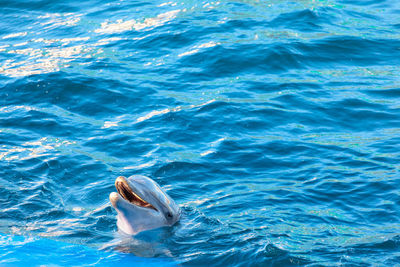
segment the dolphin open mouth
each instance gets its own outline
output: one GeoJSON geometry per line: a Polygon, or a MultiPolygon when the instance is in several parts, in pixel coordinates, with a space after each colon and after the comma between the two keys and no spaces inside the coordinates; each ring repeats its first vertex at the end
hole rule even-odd
{"type": "Polygon", "coordinates": [[[137,193],[135,193],[129,185],[127,181],[124,177],[118,177],[118,178],[115,183],[116,188],[120,196],[127,201],[132,204],[140,207],[152,209],[156,211],[158,210],[152,205],[146,201],[139,197],[137,193]]]}

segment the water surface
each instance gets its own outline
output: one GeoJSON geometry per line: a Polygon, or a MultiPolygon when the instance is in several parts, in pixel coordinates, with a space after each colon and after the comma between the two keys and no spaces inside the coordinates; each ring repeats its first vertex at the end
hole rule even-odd
{"type": "MultiPolygon", "coordinates": [[[[155,241],[163,250],[149,256],[170,258],[184,265],[227,265],[248,266],[327,265],[348,264],[356,266],[397,264],[400,260],[399,166],[400,156],[400,5],[395,1],[322,1],[171,1],[0,1],[0,232],[4,234],[40,237],[100,249],[114,244],[117,231],[115,213],[107,201],[117,176],[139,174],[151,177],[166,189],[184,211],[181,222],[165,232],[155,241]]],[[[135,253],[134,248],[121,251],[135,253]]]]}

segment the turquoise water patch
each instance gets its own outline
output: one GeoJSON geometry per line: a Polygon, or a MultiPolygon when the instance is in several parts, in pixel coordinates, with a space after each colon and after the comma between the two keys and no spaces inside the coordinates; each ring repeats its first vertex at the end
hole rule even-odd
{"type": "Polygon", "coordinates": [[[15,236],[0,234],[0,265],[3,266],[91,266],[95,265],[108,266],[124,265],[147,266],[177,266],[169,260],[137,257],[130,254],[112,253],[98,250],[80,245],[70,244],[63,242],[59,242],[48,239],[33,237],[15,236]]]}

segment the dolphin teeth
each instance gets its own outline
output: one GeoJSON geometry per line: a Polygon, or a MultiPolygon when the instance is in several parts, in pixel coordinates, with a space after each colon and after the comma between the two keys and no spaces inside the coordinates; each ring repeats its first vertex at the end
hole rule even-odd
{"type": "Polygon", "coordinates": [[[136,194],[133,191],[129,185],[124,181],[117,181],[116,184],[116,188],[118,192],[121,196],[123,198],[132,204],[142,207],[152,209],[156,211],[158,210],[152,205],[141,198],[136,194]]]}

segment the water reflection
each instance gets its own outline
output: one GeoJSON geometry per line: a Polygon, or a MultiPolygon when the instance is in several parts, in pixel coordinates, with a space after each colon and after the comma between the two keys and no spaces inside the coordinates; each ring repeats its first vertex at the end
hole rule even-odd
{"type": "Polygon", "coordinates": [[[112,42],[116,42],[125,38],[114,37],[100,38],[100,35],[120,33],[126,31],[143,31],[152,29],[163,25],[176,17],[180,10],[173,10],[162,13],[154,17],[146,18],[142,20],[125,20],[120,19],[113,22],[107,20],[101,23],[99,28],[86,32],[87,36],[56,38],[46,38],[51,30],[56,28],[60,30],[66,28],[68,32],[72,33],[77,29],[81,29],[83,25],[80,25],[83,14],[67,13],[64,14],[58,13],[47,14],[36,17],[40,22],[35,25],[34,31],[27,31],[8,34],[0,38],[10,43],[0,46],[0,52],[5,53],[8,57],[0,67],[0,74],[13,77],[18,77],[55,72],[70,67],[73,61],[77,65],[87,66],[87,59],[94,59],[94,63],[104,52],[102,47],[112,42]],[[8,55],[16,55],[14,58],[8,55]]]}
{"type": "Polygon", "coordinates": [[[114,23],[106,22],[101,23],[101,27],[95,30],[96,33],[105,34],[121,33],[121,32],[133,30],[139,31],[142,30],[149,30],[155,27],[161,26],[176,17],[180,10],[174,10],[164,13],[160,14],[153,18],[145,18],[142,22],[135,20],[131,20],[123,21],[122,19],[118,20],[114,23]]]}
{"type": "Polygon", "coordinates": [[[62,140],[58,138],[53,138],[43,137],[36,141],[32,141],[26,142],[20,145],[15,147],[3,146],[0,149],[0,160],[13,161],[19,161],[28,160],[33,158],[37,158],[51,155],[56,150],[62,150],[66,147],[76,144],[74,141],[62,140]]]}

